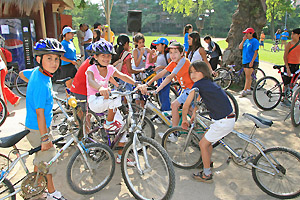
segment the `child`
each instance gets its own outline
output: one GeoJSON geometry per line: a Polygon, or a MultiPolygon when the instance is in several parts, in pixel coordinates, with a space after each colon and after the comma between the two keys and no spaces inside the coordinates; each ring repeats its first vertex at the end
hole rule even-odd
{"type": "Polygon", "coordinates": [[[157,41],[155,40],[153,40],[150,46],[150,50],[154,50],[155,51],[152,56],[153,60],[152,58],[152,62],[149,61],[150,54],[147,54],[146,64],[145,69],[146,69],[151,66],[155,66],[155,63],[157,58],[156,51],[157,49],[155,44],[153,43],[157,41]]]}
{"type": "Polygon", "coordinates": [[[149,62],[152,63],[153,61],[152,54],[156,51],[154,50],[150,50],[150,49],[145,47],[145,39],[143,34],[139,33],[137,33],[134,37],[134,41],[136,45],[136,47],[133,51],[134,62],[136,69],[143,69],[145,68],[147,55],[149,53],[152,55],[150,56],[149,57],[149,62]]]}
{"type": "MultiPolygon", "coordinates": [[[[179,97],[171,103],[172,117],[172,125],[174,126],[178,126],[179,120],[179,113],[178,108],[179,110],[180,105],[184,103],[194,83],[191,79],[188,72],[190,64],[189,60],[188,59],[184,57],[184,46],[182,45],[178,42],[173,42],[168,47],[171,60],[172,60],[168,66],[160,72],[147,83],[146,85],[150,85],[155,81],[163,77],[163,76],[169,72],[171,73],[164,79],[160,86],[156,89],[155,93],[157,93],[163,89],[166,85],[170,83],[172,79],[176,77],[181,86],[183,90],[183,91],[179,97]]],[[[165,133],[160,133],[158,134],[162,137],[165,133]]],[[[177,139],[173,137],[174,141],[177,139]]],[[[172,140],[171,137],[170,140],[172,140]]]]}
{"type": "MultiPolygon", "coordinates": [[[[156,59],[156,64],[154,70],[157,73],[161,72],[162,70],[166,68],[166,67],[169,63],[171,61],[170,56],[168,50],[168,45],[169,43],[167,39],[162,37],[152,44],[156,46],[157,50],[159,53],[156,59]]],[[[170,107],[171,105],[169,95],[170,91],[170,87],[171,83],[168,83],[159,93],[160,102],[162,102],[161,109],[161,111],[170,111],[170,107]]],[[[157,80],[157,83],[159,87],[161,84],[168,74],[168,73],[161,78],[157,80]]]]}
{"type": "Polygon", "coordinates": [[[213,71],[210,64],[207,59],[206,53],[204,49],[201,44],[200,36],[198,32],[194,31],[195,32],[191,32],[188,36],[188,42],[189,46],[188,51],[186,57],[189,59],[191,63],[197,60],[204,61],[209,67],[211,71],[213,71]]]}
{"type": "Polygon", "coordinates": [[[204,40],[208,45],[208,49],[210,52],[210,58],[209,63],[211,66],[212,70],[216,70],[217,68],[218,63],[219,65],[219,57],[222,56],[220,48],[218,44],[213,41],[212,41],[210,36],[206,36],[205,35],[204,40]]]}
{"type": "MultiPolygon", "coordinates": [[[[30,70],[23,70],[20,74],[21,78],[28,82],[26,98],[26,119],[25,123],[26,129],[30,129],[30,133],[27,135],[27,139],[34,148],[41,145],[41,151],[37,152],[34,159],[34,171],[37,171],[37,165],[41,162],[48,162],[56,155],[56,151],[52,143],[52,136],[49,129],[53,115],[52,110],[53,106],[52,87],[51,76],[57,70],[60,65],[60,58],[65,52],[64,48],[58,40],[51,38],[47,38],[38,42],[34,48],[34,52],[36,56],[36,59],[40,66],[30,70]]],[[[49,172],[47,175],[47,187],[48,191],[47,196],[47,200],[63,200],[65,199],[57,189],[56,191],[53,183],[52,176],[55,166],[51,166],[49,172]]]]}
{"type": "MultiPolygon", "coordinates": [[[[119,97],[115,99],[109,99],[110,88],[108,87],[108,83],[114,76],[126,82],[136,86],[144,95],[147,91],[146,86],[136,83],[132,78],[125,74],[116,70],[116,68],[110,65],[111,59],[113,52],[113,48],[112,44],[104,40],[100,40],[92,45],[93,52],[94,54],[91,60],[92,65],[88,68],[86,72],[87,78],[87,91],[89,108],[93,111],[97,113],[101,113],[108,110],[108,114],[106,122],[104,124],[104,128],[108,134],[114,134],[121,128],[121,124],[115,120],[116,109],[121,106],[121,98],[119,97]],[[94,95],[99,92],[101,96],[94,95]]],[[[119,163],[121,162],[121,156],[122,150],[119,150],[116,162],[119,163]]],[[[129,160],[127,162],[127,166],[134,166],[135,163],[129,160]]],[[[120,142],[119,145],[124,147],[124,142],[120,142]]]]}
{"type": "Polygon", "coordinates": [[[184,44],[185,52],[186,54],[189,48],[188,37],[188,36],[193,30],[193,26],[191,24],[187,24],[184,28],[183,32],[184,38],[184,44]]]}
{"type": "MultiPolygon", "coordinates": [[[[212,183],[212,174],[210,166],[211,160],[210,162],[212,151],[212,143],[219,140],[228,134],[232,131],[235,123],[235,115],[232,108],[229,100],[225,92],[216,84],[212,80],[210,70],[205,62],[201,61],[196,61],[191,64],[189,69],[190,77],[194,82],[193,88],[199,88],[199,93],[205,104],[210,113],[210,116],[213,120],[213,124],[211,124],[209,129],[199,143],[200,149],[201,149],[202,159],[204,167],[202,171],[196,174],[193,174],[193,178],[199,181],[208,183],[212,183]]],[[[186,101],[183,106],[182,113],[182,128],[186,129],[189,127],[189,123],[187,120],[187,115],[190,105],[194,99],[194,95],[195,91],[192,89],[186,101]]],[[[192,122],[195,118],[196,108],[195,107],[191,120],[192,122]]],[[[197,98],[200,100],[200,97],[197,98]]]]}
{"type": "MultiPolygon", "coordinates": [[[[286,46],[283,59],[284,59],[285,64],[286,68],[285,67],[285,72],[287,72],[288,76],[283,76],[283,79],[285,87],[285,88],[289,87],[287,86],[291,81],[292,77],[290,77],[291,73],[295,73],[299,68],[300,60],[300,46],[299,42],[300,36],[300,28],[299,28],[292,30],[291,39],[292,39],[286,46]]],[[[284,99],[281,105],[286,107],[290,107],[291,104],[290,103],[287,98],[288,97],[284,97],[284,99]]]]}

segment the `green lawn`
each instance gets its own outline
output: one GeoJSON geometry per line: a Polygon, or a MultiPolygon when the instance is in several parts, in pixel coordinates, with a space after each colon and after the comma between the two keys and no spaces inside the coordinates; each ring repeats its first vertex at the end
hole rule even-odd
{"type": "MultiPolygon", "coordinates": [[[[272,40],[268,39],[266,40],[265,41],[265,48],[259,50],[259,57],[261,61],[264,61],[275,64],[284,64],[283,57],[284,51],[277,52],[275,53],[270,51],[270,50],[273,45],[273,44],[272,40]]],[[[146,47],[150,47],[151,42],[159,38],[159,36],[145,36],[145,45],[146,47]]],[[[183,44],[184,38],[185,37],[171,36],[163,36],[166,38],[170,41],[170,40],[174,39],[183,44]]],[[[227,44],[225,40],[222,40],[217,42],[220,46],[221,49],[223,50],[227,48],[227,44]]],[[[80,51],[78,47],[78,42],[77,37],[74,37],[74,44],[76,48],[76,50],[79,54],[80,51]]],[[[204,47],[206,47],[206,43],[201,42],[204,47]]],[[[130,37],[132,41],[132,36],[130,36],[130,37]]]]}

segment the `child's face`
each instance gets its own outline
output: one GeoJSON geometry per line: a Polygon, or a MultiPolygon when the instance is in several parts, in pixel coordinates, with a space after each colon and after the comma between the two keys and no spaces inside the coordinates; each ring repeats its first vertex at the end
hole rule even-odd
{"type": "Polygon", "coordinates": [[[183,51],[181,54],[179,50],[180,49],[175,49],[171,48],[169,52],[171,60],[174,62],[178,62],[182,57],[183,55],[183,51]]]}
{"type": "Polygon", "coordinates": [[[145,47],[145,41],[142,39],[141,39],[137,42],[138,48],[142,48],[145,47]]]}
{"type": "Polygon", "coordinates": [[[292,32],[291,37],[292,40],[298,40],[300,36],[300,34],[295,34],[297,33],[292,32]]]}
{"type": "Polygon", "coordinates": [[[108,66],[110,63],[112,56],[111,54],[97,54],[99,55],[94,55],[94,58],[103,66],[108,66]]]}
{"type": "Polygon", "coordinates": [[[189,36],[188,37],[188,42],[189,46],[192,46],[193,42],[193,38],[189,36]]]}
{"type": "Polygon", "coordinates": [[[190,28],[188,31],[188,33],[191,33],[193,30],[193,28],[190,28]]]}
{"type": "Polygon", "coordinates": [[[93,38],[96,38],[97,36],[97,34],[94,30],[93,32],[93,38]]]}
{"type": "Polygon", "coordinates": [[[207,40],[203,40],[208,44],[210,43],[210,40],[209,39],[205,39],[207,40]]]}
{"type": "Polygon", "coordinates": [[[156,45],[157,51],[162,52],[164,51],[164,45],[162,44],[158,44],[156,45]]]}
{"type": "Polygon", "coordinates": [[[202,73],[203,72],[197,72],[194,67],[191,67],[190,73],[190,77],[193,82],[196,82],[200,80],[204,77],[202,73]]]}
{"type": "Polygon", "coordinates": [[[124,46],[124,50],[129,51],[130,51],[130,47],[129,42],[126,42],[124,46]]]}
{"type": "MultiPolygon", "coordinates": [[[[42,65],[44,69],[45,70],[51,73],[54,73],[58,68],[60,64],[60,57],[58,55],[52,54],[45,54],[44,56],[43,54],[42,65]]],[[[38,63],[40,63],[41,59],[40,55],[39,57],[38,55],[37,58],[36,57],[38,63]]]]}

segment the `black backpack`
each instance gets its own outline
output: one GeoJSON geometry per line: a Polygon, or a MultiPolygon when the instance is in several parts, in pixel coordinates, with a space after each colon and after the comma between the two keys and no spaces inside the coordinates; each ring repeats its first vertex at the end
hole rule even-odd
{"type": "Polygon", "coordinates": [[[216,47],[216,50],[215,51],[219,54],[217,55],[222,56],[222,52],[219,46],[215,41],[214,43],[216,47]]]}

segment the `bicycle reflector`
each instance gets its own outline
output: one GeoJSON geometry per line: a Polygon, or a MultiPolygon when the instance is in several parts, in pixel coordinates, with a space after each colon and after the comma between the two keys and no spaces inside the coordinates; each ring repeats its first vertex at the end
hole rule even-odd
{"type": "Polygon", "coordinates": [[[75,108],[77,106],[77,102],[75,98],[75,97],[72,96],[68,98],[68,104],[73,108],[75,108]]]}

